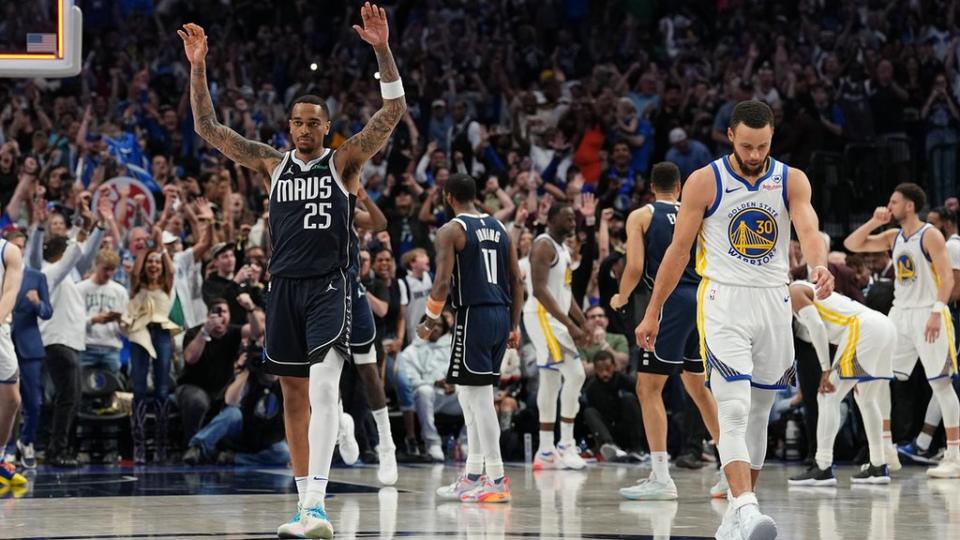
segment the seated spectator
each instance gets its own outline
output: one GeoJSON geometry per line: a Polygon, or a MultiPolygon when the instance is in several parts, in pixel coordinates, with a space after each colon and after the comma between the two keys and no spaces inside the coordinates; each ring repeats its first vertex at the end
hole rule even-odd
{"type": "Polygon", "coordinates": [[[445,459],[440,437],[436,429],[434,417],[436,413],[452,415],[461,415],[462,411],[456,395],[455,385],[446,383],[446,375],[448,370],[452,337],[449,332],[452,316],[445,312],[443,319],[443,323],[435,328],[427,340],[416,338],[413,343],[402,351],[397,359],[401,368],[408,376],[415,391],[415,405],[421,428],[421,433],[431,460],[441,462],[445,459]]]}
{"type": "Polygon", "coordinates": [[[636,454],[641,453],[643,441],[643,425],[639,402],[635,393],[635,380],[616,370],[613,357],[608,351],[599,351],[594,358],[594,374],[585,383],[583,393],[586,403],[582,412],[583,418],[599,452],[608,461],[622,460],[628,457],[628,452],[636,454]]]}
{"type": "Polygon", "coordinates": [[[629,343],[626,337],[620,334],[611,333],[607,332],[609,321],[602,306],[597,305],[590,308],[585,313],[586,323],[587,343],[580,351],[582,358],[586,363],[585,368],[592,364],[598,354],[605,351],[611,355],[618,371],[625,371],[629,360],[629,343]]]}
{"type": "Polygon", "coordinates": [[[221,464],[283,466],[289,462],[289,448],[284,440],[283,401],[278,377],[262,372],[256,360],[262,355],[262,340],[240,353],[236,361],[236,374],[225,390],[223,409],[205,426],[192,437],[183,459],[189,465],[213,462],[221,464]],[[227,443],[230,447],[220,450],[223,443],[227,443]]]}
{"type": "Polygon", "coordinates": [[[214,299],[209,305],[207,321],[203,325],[187,330],[184,340],[184,369],[177,382],[178,386],[175,393],[176,401],[181,413],[184,436],[187,443],[197,433],[212,402],[226,387],[234,375],[233,364],[240,352],[242,331],[240,325],[231,324],[231,315],[227,301],[223,299],[214,299]]]}
{"type": "Polygon", "coordinates": [[[119,324],[121,317],[126,313],[129,296],[127,290],[111,278],[121,262],[116,252],[101,250],[97,255],[95,272],[91,277],[81,282],[77,287],[84,299],[87,317],[85,349],[80,355],[81,367],[86,368],[103,368],[115,374],[120,372],[120,352],[123,346],[121,339],[122,335],[119,324]]]}

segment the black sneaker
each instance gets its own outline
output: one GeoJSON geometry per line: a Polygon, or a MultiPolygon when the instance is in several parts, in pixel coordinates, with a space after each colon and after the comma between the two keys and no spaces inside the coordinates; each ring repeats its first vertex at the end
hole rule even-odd
{"type": "Polygon", "coordinates": [[[404,450],[407,455],[411,457],[419,457],[421,453],[419,447],[417,440],[413,438],[405,438],[404,445],[404,450]]]}
{"type": "Polygon", "coordinates": [[[889,484],[891,480],[887,465],[875,466],[868,463],[863,465],[860,471],[851,477],[851,483],[856,484],[889,484]]]}
{"type": "Polygon", "coordinates": [[[204,463],[205,461],[203,453],[200,447],[196,446],[190,446],[184,453],[182,459],[184,463],[190,466],[198,465],[204,463]]]}
{"type": "Polygon", "coordinates": [[[698,455],[690,454],[683,454],[674,461],[674,465],[681,468],[697,470],[702,468],[704,464],[700,459],[698,455]]]}
{"type": "Polygon", "coordinates": [[[821,469],[815,464],[805,472],[801,474],[789,478],[788,483],[792,486],[813,486],[818,487],[837,486],[837,481],[833,472],[833,468],[821,469]]]}

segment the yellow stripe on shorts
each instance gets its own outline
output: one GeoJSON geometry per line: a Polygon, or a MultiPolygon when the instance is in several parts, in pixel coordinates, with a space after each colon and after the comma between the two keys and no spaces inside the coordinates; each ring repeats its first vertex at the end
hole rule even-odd
{"type": "Polygon", "coordinates": [[[697,299],[697,318],[696,322],[699,338],[699,346],[701,358],[704,366],[704,374],[709,379],[709,372],[707,369],[707,355],[705,337],[705,326],[704,299],[706,291],[709,286],[709,278],[703,277],[698,288],[697,299]]]}
{"type": "Polygon", "coordinates": [[[554,363],[560,363],[563,359],[562,353],[560,345],[553,332],[547,317],[547,311],[539,302],[537,305],[537,316],[546,341],[549,353],[554,363]]]}
{"type": "Polygon", "coordinates": [[[951,317],[948,309],[944,308],[942,316],[944,321],[945,328],[948,344],[948,350],[953,369],[954,374],[958,373],[958,364],[955,337],[955,331],[953,326],[952,317],[951,317]]]}

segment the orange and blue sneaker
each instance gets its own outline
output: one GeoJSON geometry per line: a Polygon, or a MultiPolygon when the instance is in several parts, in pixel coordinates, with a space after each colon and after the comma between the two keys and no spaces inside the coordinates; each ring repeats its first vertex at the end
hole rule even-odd
{"type": "Polygon", "coordinates": [[[13,464],[11,463],[0,463],[0,485],[19,486],[25,486],[28,482],[27,478],[17,472],[13,464]]]}
{"type": "Polygon", "coordinates": [[[511,493],[509,487],[509,478],[505,476],[500,479],[495,481],[487,480],[480,486],[461,495],[460,502],[475,503],[507,503],[511,501],[511,493]]]}
{"type": "Polygon", "coordinates": [[[463,473],[452,484],[440,487],[435,491],[438,497],[445,500],[460,500],[464,494],[481,487],[486,480],[486,477],[482,475],[476,480],[471,480],[467,474],[463,473]]]}

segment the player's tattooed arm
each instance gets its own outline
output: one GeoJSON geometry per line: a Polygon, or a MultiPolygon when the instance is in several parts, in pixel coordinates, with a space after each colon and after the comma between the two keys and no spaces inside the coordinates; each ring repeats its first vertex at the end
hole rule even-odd
{"type": "MultiPolygon", "coordinates": [[[[365,162],[383,147],[407,110],[405,96],[392,99],[384,99],[383,105],[371,118],[361,131],[343,143],[337,150],[336,165],[351,192],[357,191],[350,188],[359,185],[359,172],[365,162]]],[[[386,11],[368,2],[360,9],[364,26],[354,25],[354,29],[364,41],[372,45],[376,55],[381,83],[390,83],[400,80],[398,68],[388,44],[389,34],[386,11]]]]}
{"type": "Polygon", "coordinates": [[[207,39],[203,29],[196,24],[188,23],[178,33],[183,41],[185,52],[191,64],[190,99],[194,122],[195,131],[209,144],[213,146],[230,159],[244,166],[262,173],[269,178],[272,170],[283,156],[280,152],[266,144],[246,139],[217,120],[207,82],[205,60],[207,49],[207,39]]]}

